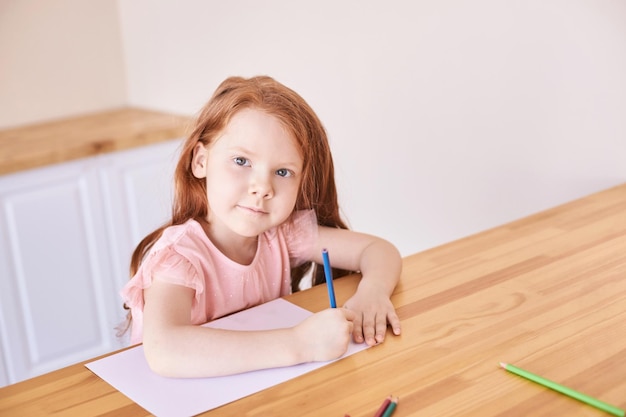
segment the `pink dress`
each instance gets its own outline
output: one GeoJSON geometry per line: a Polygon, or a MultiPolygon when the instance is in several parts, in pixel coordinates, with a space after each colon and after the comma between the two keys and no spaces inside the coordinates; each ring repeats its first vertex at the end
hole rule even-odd
{"type": "Polygon", "coordinates": [[[295,212],[287,222],[260,235],[256,255],[250,265],[241,265],[229,259],[216,248],[197,221],[190,220],[181,225],[168,227],[146,256],[137,272],[121,291],[121,296],[132,312],[131,344],[143,342],[143,290],[152,284],[154,272],[158,271],[161,279],[169,283],[185,286],[195,290],[195,297],[192,305],[191,320],[193,324],[202,324],[237,311],[270,301],[290,293],[290,268],[309,261],[303,257],[309,254],[317,235],[317,220],[313,210],[295,212]]]}

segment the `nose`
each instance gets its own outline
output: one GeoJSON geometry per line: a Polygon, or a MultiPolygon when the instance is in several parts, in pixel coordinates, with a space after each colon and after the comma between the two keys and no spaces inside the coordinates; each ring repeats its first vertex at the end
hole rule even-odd
{"type": "Polygon", "coordinates": [[[249,186],[249,193],[258,197],[265,199],[272,198],[274,194],[272,183],[270,176],[262,173],[257,173],[251,176],[249,186]]]}

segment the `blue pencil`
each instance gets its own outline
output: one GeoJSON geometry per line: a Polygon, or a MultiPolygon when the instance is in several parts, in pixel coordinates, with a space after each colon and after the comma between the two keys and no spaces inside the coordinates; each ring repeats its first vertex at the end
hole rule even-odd
{"type": "Polygon", "coordinates": [[[332,271],[330,264],[329,257],[327,249],[323,249],[322,252],[324,267],[325,276],[331,308],[336,308],[336,303],[334,289],[332,271]]]}

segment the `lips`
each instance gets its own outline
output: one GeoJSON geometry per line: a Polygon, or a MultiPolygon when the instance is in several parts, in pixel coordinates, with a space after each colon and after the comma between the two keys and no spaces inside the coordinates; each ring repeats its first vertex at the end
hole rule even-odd
{"type": "Polygon", "coordinates": [[[249,212],[253,214],[267,214],[267,213],[263,208],[257,207],[252,207],[239,205],[238,207],[247,212],[249,212]]]}

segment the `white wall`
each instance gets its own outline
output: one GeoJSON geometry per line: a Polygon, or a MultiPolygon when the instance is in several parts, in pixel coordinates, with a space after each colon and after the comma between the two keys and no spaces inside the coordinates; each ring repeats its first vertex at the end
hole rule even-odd
{"type": "Polygon", "coordinates": [[[626,181],[626,3],[622,0],[411,0],[381,1],[197,0],[0,0],[0,126],[108,108],[123,103],[193,115],[226,76],[268,74],[298,91],[313,106],[327,127],[335,157],[341,202],[353,228],[381,235],[395,242],[405,256],[626,181]]]}
{"type": "Polygon", "coordinates": [[[109,0],[0,0],[0,128],[5,128],[123,106],[126,101],[126,90],[117,3],[109,0]]]}
{"type": "Polygon", "coordinates": [[[461,237],[625,181],[626,171],[626,2],[620,0],[477,0],[473,1],[409,0],[387,2],[319,0],[306,2],[239,0],[226,2],[193,0],[120,0],[120,6],[130,103],[177,112],[195,113],[225,76],[269,74],[298,91],[315,109],[327,127],[335,157],[342,203],[353,228],[383,236],[395,242],[405,255],[461,237]]]}

